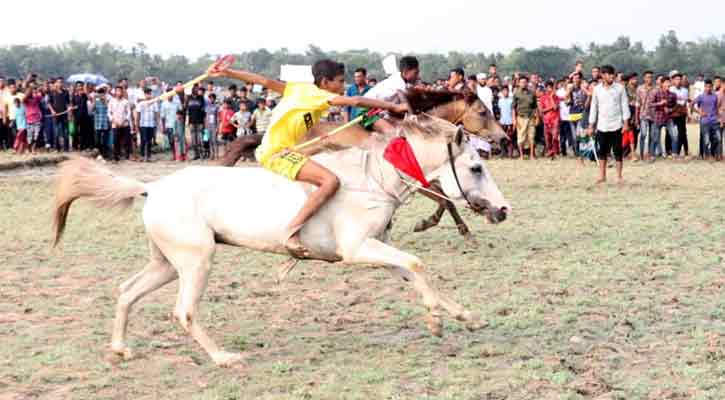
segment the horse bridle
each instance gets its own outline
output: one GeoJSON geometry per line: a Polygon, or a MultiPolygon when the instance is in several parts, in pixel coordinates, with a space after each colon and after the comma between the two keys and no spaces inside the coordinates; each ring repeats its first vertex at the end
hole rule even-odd
{"type": "MultiPolygon", "coordinates": [[[[447,143],[447,149],[449,158],[449,162],[452,170],[455,181],[460,192],[463,197],[466,201],[469,207],[474,211],[478,209],[477,207],[474,207],[463,189],[459,179],[455,165],[452,147],[452,142],[447,143]]],[[[457,135],[464,133],[460,129],[457,135]]]]}

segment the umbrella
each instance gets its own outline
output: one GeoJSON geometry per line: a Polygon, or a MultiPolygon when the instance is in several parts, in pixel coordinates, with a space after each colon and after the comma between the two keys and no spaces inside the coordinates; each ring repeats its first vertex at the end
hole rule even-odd
{"type": "Polygon", "coordinates": [[[106,78],[101,75],[96,74],[84,73],[76,74],[69,76],[66,82],[74,83],[79,81],[85,83],[90,83],[96,85],[106,84],[110,83],[106,78]]]}

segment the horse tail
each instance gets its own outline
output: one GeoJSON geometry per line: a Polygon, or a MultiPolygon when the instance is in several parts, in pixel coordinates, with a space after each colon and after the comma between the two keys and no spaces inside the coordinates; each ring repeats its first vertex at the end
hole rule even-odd
{"type": "Polygon", "coordinates": [[[65,229],[69,210],[74,200],[81,198],[87,198],[101,208],[127,208],[132,205],[134,197],[147,193],[147,188],[144,183],[130,178],[116,175],[106,167],[90,159],[79,157],[75,157],[60,164],[59,171],[57,178],[55,199],[53,207],[54,221],[54,248],[59,243],[65,229]]]}

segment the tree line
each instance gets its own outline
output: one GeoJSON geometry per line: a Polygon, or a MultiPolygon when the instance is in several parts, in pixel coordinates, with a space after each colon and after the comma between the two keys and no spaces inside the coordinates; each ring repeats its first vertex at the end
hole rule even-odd
{"type": "MultiPolygon", "coordinates": [[[[621,36],[610,44],[591,43],[586,49],[576,45],[566,48],[547,46],[534,49],[517,48],[508,53],[468,53],[452,51],[447,54],[427,53],[415,54],[422,63],[422,78],[429,81],[447,77],[449,69],[461,67],[469,74],[486,71],[491,63],[496,63],[501,74],[511,74],[517,71],[528,73],[535,72],[547,77],[560,77],[570,73],[576,60],[583,60],[586,69],[596,65],[610,64],[624,72],[641,72],[649,68],[657,73],[665,73],[675,69],[691,75],[700,74],[725,76],[725,35],[690,41],[680,41],[673,30],[661,35],[655,50],[647,50],[641,42],[632,42],[628,36],[621,36]]],[[[20,78],[31,72],[44,77],[68,76],[74,73],[87,72],[102,74],[112,81],[125,77],[133,81],[149,76],[156,76],[170,82],[178,80],[185,81],[201,73],[216,59],[218,55],[206,54],[193,60],[181,55],[163,57],[158,54],[151,54],[143,43],[136,43],[130,49],[107,43],[98,45],[88,42],[71,41],[60,45],[50,46],[16,45],[0,47],[0,76],[20,78]]],[[[281,64],[311,64],[320,58],[331,58],[344,63],[349,80],[355,68],[364,66],[373,77],[384,78],[382,59],[388,55],[366,49],[339,51],[326,51],[311,44],[304,53],[294,53],[285,48],[273,51],[262,49],[238,53],[235,66],[278,78],[281,64]]]]}

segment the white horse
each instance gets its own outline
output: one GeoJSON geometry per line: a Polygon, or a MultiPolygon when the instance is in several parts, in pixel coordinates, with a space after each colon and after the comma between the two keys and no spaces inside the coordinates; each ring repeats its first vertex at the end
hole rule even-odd
{"type": "MultiPolygon", "coordinates": [[[[287,254],[283,245],[287,225],[314,187],[291,181],[260,168],[188,167],[156,181],[145,183],[117,175],[94,161],[77,158],[61,164],[56,194],[55,213],[55,245],[61,239],[71,202],[83,196],[103,207],[129,206],[136,196],[146,195],[143,219],[149,242],[150,260],[144,269],[121,284],[112,336],[111,351],[127,358],[133,356],[125,343],[129,309],[143,296],[178,278],[180,283],[174,314],[182,326],[202,347],[218,366],[227,366],[241,360],[241,355],[222,351],[198,323],[198,305],[206,287],[216,242],[268,252],[287,254]]],[[[382,234],[395,211],[414,191],[382,156],[386,143],[382,140],[373,140],[368,150],[352,149],[316,155],[313,159],[337,173],[341,181],[341,189],[301,230],[301,240],[317,259],[336,262],[382,266],[396,273],[420,293],[428,310],[427,325],[433,335],[442,335],[441,308],[465,323],[469,329],[477,329],[482,325],[478,317],[429,286],[421,259],[375,239],[382,234]]],[[[445,194],[461,205],[469,205],[495,223],[503,220],[510,209],[482,161],[472,152],[466,151],[465,135],[453,125],[437,118],[411,117],[400,126],[428,179],[440,178],[445,194]]]]}

